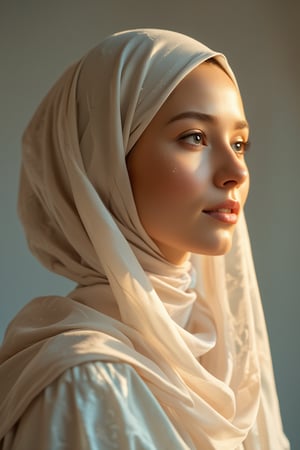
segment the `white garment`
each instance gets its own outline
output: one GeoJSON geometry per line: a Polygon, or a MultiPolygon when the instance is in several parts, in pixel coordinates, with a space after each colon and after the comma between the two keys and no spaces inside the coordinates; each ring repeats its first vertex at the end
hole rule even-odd
{"type": "Polygon", "coordinates": [[[2,450],[110,450],[114,449],[129,450],[141,449],[148,450],[179,450],[188,449],[153,395],[131,366],[119,363],[106,363],[95,362],[80,365],[69,369],[37,396],[27,409],[20,420],[5,438],[2,450]]]}
{"type": "Polygon", "coordinates": [[[36,299],[24,308],[9,327],[0,356],[0,440],[8,434],[36,397],[66,370],[83,363],[97,361],[122,362],[130,364],[144,381],[187,446],[199,450],[232,450],[244,444],[245,450],[287,450],[289,446],[282,429],[266,329],[255,274],[245,220],[242,213],[237,225],[231,252],[224,257],[194,256],[180,267],[168,263],[142,227],[137,214],[126,167],[126,156],[168,96],[185,76],[205,60],[215,57],[235,83],[235,78],[224,56],[216,53],[191,38],[173,32],[158,30],[134,30],[109,37],[78,63],[68,69],[42,102],[24,135],[22,173],[20,188],[19,210],[31,250],[47,268],[78,282],[79,287],[65,298],[52,297],[36,299]]]}

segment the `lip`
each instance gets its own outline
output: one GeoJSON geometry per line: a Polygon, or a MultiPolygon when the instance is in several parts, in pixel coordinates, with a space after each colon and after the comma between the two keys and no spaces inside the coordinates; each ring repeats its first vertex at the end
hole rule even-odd
{"type": "Polygon", "coordinates": [[[238,217],[240,209],[240,203],[232,199],[228,199],[222,203],[214,206],[210,208],[204,209],[203,212],[214,219],[224,223],[231,224],[236,224],[238,217]]]}

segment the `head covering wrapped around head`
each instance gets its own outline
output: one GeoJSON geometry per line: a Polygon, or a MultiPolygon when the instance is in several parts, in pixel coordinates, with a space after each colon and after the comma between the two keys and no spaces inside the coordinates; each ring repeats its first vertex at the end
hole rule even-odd
{"type": "Polygon", "coordinates": [[[224,56],[214,52],[195,40],[175,32],[145,29],[119,33],[109,37],[79,62],[67,70],[44,99],[24,134],[19,206],[20,215],[31,250],[46,267],[77,282],[79,286],[66,298],[41,298],[30,303],[8,329],[0,371],[9,369],[11,378],[1,390],[0,400],[4,408],[0,422],[5,433],[37,393],[67,368],[85,361],[102,360],[123,361],[132,364],[148,385],[185,441],[188,448],[207,449],[263,448],[259,442],[270,442],[272,450],[287,448],[282,434],[267,338],[244,217],[240,217],[231,252],[225,257],[195,256],[179,267],[168,263],[144,230],[138,218],[126,167],[126,156],[169,95],[189,72],[208,59],[215,58],[236,84],[235,78],[224,56]],[[58,360],[51,351],[52,345],[59,345],[65,355],[64,361],[58,360]],[[18,379],[17,375],[29,362],[32,372],[18,379]],[[38,316],[43,318],[38,327],[27,319],[38,316]],[[51,362],[51,373],[44,370],[51,362]],[[268,392],[263,389],[267,382],[268,392]]]}
{"type": "MultiPolygon", "coordinates": [[[[112,231],[114,240],[108,245],[123,245],[124,237],[132,244],[147,253],[156,256],[158,251],[141,227],[137,215],[127,173],[125,158],[151,120],[172,91],[185,75],[202,62],[217,54],[190,38],[173,32],[156,30],[142,30],[122,33],[110,37],[92,51],[77,65],[71,68],[55,86],[50,94],[40,107],[24,135],[23,172],[23,184],[27,183],[30,170],[30,188],[37,194],[28,200],[27,190],[22,187],[20,191],[20,214],[31,249],[41,262],[49,268],[70,278],[81,284],[89,284],[92,277],[98,278],[103,271],[102,265],[108,264],[109,255],[102,249],[107,241],[102,233],[112,231]],[[101,229],[101,247],[99,255],[90,235],[88,222],[92,222],[91,215],[94,208],[99,221],[109,223],[101,229]],[[94,207],[87,205],[88,212],[84,211],[85,203],[81,201],[82,191],[89,191],[88,196],[94,191],[93,203],[98,202],[94,207]],[[65,88],[66,78],[70,84],[70,94],[65,88]],[[123,233],[116,233],[115,222],[123,233]],[[85,187],[76,188],[78,183],[84,183],[85,187]],[[32,215],[32,208],[37,209],[37,214],[32,215]]],[[[234,77],[224,58],[218,57],[230,76],[234,77]]]]}

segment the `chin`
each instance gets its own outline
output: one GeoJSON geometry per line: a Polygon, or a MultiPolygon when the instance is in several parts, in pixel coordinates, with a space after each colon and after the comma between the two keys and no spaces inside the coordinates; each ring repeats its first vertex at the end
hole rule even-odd
{"type": "Polygon", "coordinates": [[[231,250],[232,244],[230,244],[223,248],[218,250],[214,253],[211,253],[212,256],[220,256],[225,255],[231,250]]]}
{"type": "Polygon", "coordinates": [[[208,255],[215,256],[219,256],[227,254],[231,249],[232,245],[232,235],[224,237],[221,239],[214,239],[209,242],[208,241],[203,249],[203,247],[193,251],[193,253],[203,254],[208,255]]]}

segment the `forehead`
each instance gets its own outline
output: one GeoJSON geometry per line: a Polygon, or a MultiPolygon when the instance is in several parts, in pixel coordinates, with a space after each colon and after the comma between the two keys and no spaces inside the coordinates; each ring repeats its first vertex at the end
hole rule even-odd
{"type": "Polygon", "coordinates": [[[224,70],[216,64],[208,62],[198,66],[187,75],[172,92],[161,109],[161,113],[181,112],[179,110],[200,110],[206,114],[213,115],[217,115],[228,114],[229,110],[233,114],[240,116],[244,116],[242,100],[238,89],[234,82],[224,70]]]}

